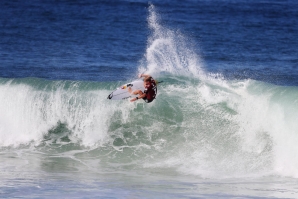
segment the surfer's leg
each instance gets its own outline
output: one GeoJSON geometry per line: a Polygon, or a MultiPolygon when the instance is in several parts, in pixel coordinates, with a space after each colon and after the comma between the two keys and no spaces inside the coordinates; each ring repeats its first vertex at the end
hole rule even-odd
{"type": "Polygon", "coordinates": [[[132,91],[131,87],[128,87],[128,92],[134,95],[140,94],[140,96],[143,92],[140,90],[138,90],[132,91]]]}
{"type": "Polygon", "coordinates": [[[130,87],[127,88],[127,89],[130,94],[135,95],[140,94],[140,91],[142,95],[143,92],[140,90],[135,90],[133,93],[130,87]]]}
{"type": "Polygon", "coordinates": [[[138,95],[136,94],[142,95],[144,93],[140,90],[136,90],[131,93],[134,95],[138,95]]]}

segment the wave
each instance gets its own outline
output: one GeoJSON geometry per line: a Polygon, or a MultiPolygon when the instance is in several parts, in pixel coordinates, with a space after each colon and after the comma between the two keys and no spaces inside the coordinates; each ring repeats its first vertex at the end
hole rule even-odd
{"type": "Polygon", "coordinates": [[[157,98],[153,103],[147,104],[140,101],[133,103],[126,101],[112,101],[106,99],[109,93],[124,82],[117,82],[50,81],[36,78],[14,79],[0,79],[0,149],[29,147],[47,153],[59,154],[77,152],[86,153],[93,159],[101,158],[102,164],[112,167],[117,163],[116,167],[132,165],[133,168],[170,170],[188,175],[197,175],[203,177],[223,177],[276,175],[298,177],[297,145],[298,137],[297,133],[298,87],[279,86],[249,79],[243,80],[227,80],[216,74],[205,74],[200,57],[187,42],[184,36],[164,27],[159,24],[155,8],[151,4],[148,22],[153,32],[148,41],[148,47],[139,71],[146,71],[165,82],[158,85],[158,93],[157,98]]]}
{"type": "Polygon", "coordinates": [[[124,158],[123,150],[128,150],[134,153],[131,158],[136,160],[142,160],[142,167],[149,168],[173,168],[180,172],[187,174],[194,174],[207,177],[214,175],[219,176],[244,175],[248,173],[278,173],[284,175],[297,176],[298,161],[296,161],[298,136],[296,133],[298,128],[297,119],[298,87],[282,87],[251,80],[239,81],[216,80],[202,81],[198,79],[181,76],[163,76],[164,83],[159,85],[159,93],[154,103],[146,104],[142,102],[134,103],[127,101],[111,101],[106,99],[112,87],[117,87],[120,82],[108,83],[72,82],[68,81],[48,81],[37,79],[1,80],[0,91],[0,143],[1,147],[29,145],[39,146],[57,144],[77,144],[80,149],[89,148],[102,148],[119,153],[124,158]]]}

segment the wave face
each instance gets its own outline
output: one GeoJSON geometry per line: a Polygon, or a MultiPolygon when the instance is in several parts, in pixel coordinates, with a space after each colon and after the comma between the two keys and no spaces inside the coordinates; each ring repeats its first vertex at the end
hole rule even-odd
{"type": "Polygon", "coordinates": [[[136,169],[157,170],[211,178],[222,177],[257,176],[276,175],[298,177],[298,146],[298,122],[298,88],[278,86],[254,80],[226,80],[215,74],[205,74],[200,56],[196,53],[183,35],[160,25],[154,6],[150,5],[148,21],[152,34],[148,40],[148,47],[142,63],[139,68],[140,72],[147,71],[164,82],[158,86],[157,99],[148,105],[142,102],[132,103],[125,101],[111,101],[106,99],[109,93],[124,82],[108,82],[52,81],[31,78],[19,79],[0,79],[0,142],[1,150],[26,148],[45,153],[72,157],[95,169],[136,169]]]}
{"type": "Polygon", "coordinates": [[[172,168],[177,171],[187,174],[193,174],[207,177],[239,175],[259,175],[276,174],[292,176],[297,176],[298,163],[295,159],[297,151],[297,105],[298,89],[294,87],[281,87],[250,80],[242,81],[202,80],[180,76],[163,76],[164,83],[160,84],[158,97],[154,103],[146,104],[142,102],[132,103],[125,101],[115,101],[105,100],[110,88],[118,86],[120,83],[103,83],[69,82],[65,81],[49,82],[38,79],[2,80],[0,87],[1,114],[0,143],[1,147],[21,147],[25,145],[34,146],[38,149],[45,146],[50,147],[61,145],[79,146],[80,150],[87,149],[98,150],[99,154],[106,150],[118,155],[114,157],[120,165],[126,161],[127,155],[141,168],[172,168]]]}

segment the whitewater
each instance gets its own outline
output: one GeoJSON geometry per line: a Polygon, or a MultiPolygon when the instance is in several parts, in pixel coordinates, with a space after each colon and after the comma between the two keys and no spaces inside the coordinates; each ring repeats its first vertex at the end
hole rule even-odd
{"type": "Polygon", "coordinates": [[[22,193],[32,192],[34,197],[49,197],[48,192],[57,197],[92,197],[99,196],[103,197],[128,198],[132,197],[153,198],[209,197],[213,198],[246,197],[290,197],[297,198],[298,158],[298,122],[298,88],[294,86],[281,86],[251,79],[228,79],[221,74],[205,72],[203,59],[195,49],[192,39],[175,30],[162,25],[160,17],[154,6],[149,6],[148,24],[151,31],[144,56],[140,61],[138,69],[127,82],[132,80],[140,73],[146,72],[162,82],[158,87],[158,95],[153,103],[147,104],[143,102],[131,103],[127,100],[119,101],[107,100],[108,93],[127,81],[111,81],[101,82],[61,80],[47,80],[39,78],[0,78],[0,145],[1,175],[0,193],[7,197],[17,197],[22,193]],[[52,190],[63,185],[63,191],[56,192],[52,190]],[[81,192],[76,191],[78,187],[81,192]]]}

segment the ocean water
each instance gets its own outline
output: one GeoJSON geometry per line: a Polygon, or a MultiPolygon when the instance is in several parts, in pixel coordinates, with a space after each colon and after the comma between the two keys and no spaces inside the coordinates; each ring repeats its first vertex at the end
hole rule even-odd
{"type": "Polygon", "coordinates": [[[0,24],[0,198],[298,198],[298,36],[298,1],[240,1],[226,0],[150,1],[134,0],[118,1],[0,1],[0,24]],[[155,78],[164,82],[158,85],[157,99],[151,103],[107,100],[108,94],[124,83],[136,79],[138,73],[150,73],[155,78]]]}

